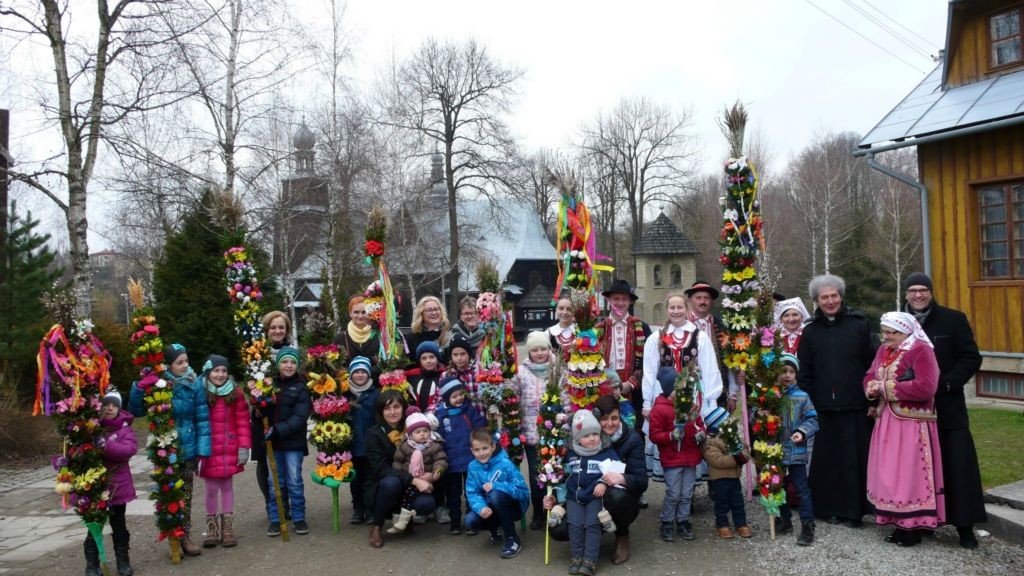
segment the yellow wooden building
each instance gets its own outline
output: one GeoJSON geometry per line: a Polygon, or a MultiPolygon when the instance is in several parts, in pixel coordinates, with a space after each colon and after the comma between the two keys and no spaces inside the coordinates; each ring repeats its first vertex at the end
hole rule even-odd
{"type": "Polygon", "coordinates": [[[872,166],[917,188],[921,192],[927,272],[932,276],[936,301],[968,314],[985,361],[976,381],[978,395],[1024,399],[1024,2],[1001,0],[951,0],[945,46],[939,65],[861,141],[856,156],[867,155],[872,166]],[[917,146],[920,180],[893,172],[874,161],[873,155],[905,146],[917,146]]]}

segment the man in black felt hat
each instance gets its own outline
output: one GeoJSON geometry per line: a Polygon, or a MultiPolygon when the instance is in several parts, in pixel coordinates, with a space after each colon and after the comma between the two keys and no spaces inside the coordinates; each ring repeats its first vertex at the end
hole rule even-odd
{"type": "Polygon", "coordinates": [[[627,281],[622,279],[616,279],[610,287],[601,294],[609,304],[609,315],[596,324],[595,328],[607,367],[616,371],[622,383],[621,394],[633,404],[637,418],[636,429],[640,429],[643,419],[641,415],[643,404],[641,389],[644,344],[651,331],[648,325],[639,318],[630,314],[630,307],[638,298],[627,281]]]}
{"type": "Polygon", "coordinates": [[[977,548],[978,542],[973,531],[973,524],[987,522],[977,455],[969,425],[963,388],[982,365],[982,358],[966,315],[959,311],[938,305],[934,298],[932,281],[925,273],[916,272],[909,275],[904,283],[905,295],[904,311],[914,315],[933,344],[940,371],[939,382],[935,397],[939,443],[942,456],[947,521],[957,528],[961,546],[968,549],[977,548]]]}
{"type": "Polygon", "coordinates": [[[714,344],[715,354],[718,361],[723,383],[728,383],[728,394],[724,394],[719,397],[719,405],[727,409],[731,412],[735,410],[736,396],[743,378],[742,373],[737,374],[730,371],[724,366],[719,337],[719,332],[722,326],[722,319],[717,315],[712,313],[713,302],[719,297],[719,291],[705,281],[698,280],[692,284],[690,288],[684,291],[687,297],[690,314],[690,319],[698,328],[706,333],[714,344]]]}

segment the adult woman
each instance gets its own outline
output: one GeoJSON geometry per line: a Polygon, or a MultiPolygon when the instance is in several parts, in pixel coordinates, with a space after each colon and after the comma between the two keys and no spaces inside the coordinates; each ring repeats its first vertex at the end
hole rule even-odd
{"type": "MultiPolygon", "coordinates": [[[[626,465],[624,473],[608,472],[604,474],[603,480],[607,485],[618,487],[612,490],[607,490],[603,499],[603,507],[609,511],[616,526],[616,545],[612,560],[614,564],[622,564],[630,558],[630,526],[638,516],[640,508],[640,498],[649,486],[644,453],[644,441],[640,433],[622,423],[619,402],[612,396],[603,396],[595,402],[594,412],[601,426],[603,443],[608,443],[626,465]]],[[[562,541],[568,540],[568,527],[565,521],[550,530],[551,538],[562,541]]],[[[554,506],[554,497],[546,497],[544,501],[545,509],[554,506]]]]}
{"type": "Polygon", "coordinates": [[[414,310],[411,331],[406,337],[407,354],[412,362],[417,362],[416,351],[418,346],[424,341],[435,341],[442,349],[446,347],[449,335],[450,324],[441,302],[436,296],[424,296],[418,301],[414,310]]]}
{"type": "Polygon", "coordinates": [[[572,303],[567,293],[564,292],[559,298],[556,304],[555,312],[558,323],[548,328],[547,332],[550,340],[551,348],[554,352],[562,354],[563,360],[567,360],[572,345],[575,339],[575,322],[573,311],[572,303]]]}
{"type": "Polygon", "coordinates": [[[800,297],[795,297],[778,302],[775,306],[775,322],[780,328],[783,339],[783,344],[786,353],[796,355],[803,330],[803,324],[812,318],[800,297]]]}
{"type": "Polygon", "coordinates": [[[337,335],[335,342],[345,353],[345,358],[351,359],[361,356],[369,359],[371,363],[371,375],[375,381],[380,372],[380,363],[379,358],[380,344],[379,333],[368,317],[363,296],[357,295],[349,299],[348,306],[348,311],[350,319],[345,330],[337,335]]]}
{"type": "Polygon", "coordinates": [[[434,487],[429,481],[419,478],[412,478],[408,473],[394,468],[393,463],[397,444],[402,441],[407,403],[403,393],[391,390],[381,392],[374,405],[377,424],[367,431],[365,439],[366,458],[368,462],[369,476],[366,480],[366,495],[373,495],[374,512],[369,534],[369,545],[377,549],[383,546],[382,527],[385,519],[399,509],[402,495],[411,482],[422,493],[413,501],[417,514],[424,515],[432,513],[436,509],[435,499],[430,493],[434,487]]]}
{"type": "Polygon", "coordinates": [[[866,398],[879,403],[874,409],[877,418],[871,441],[868,460],[867,497],[876,508],[876,523],[896,525],[896,530],[885,540],[906,547],[920,543],[920,530],[933,530],[945,521],[942,463],[939,445],[934,398],[938,386],[939,370],[931,342],[915,318],[905,312],[888,312],[881,319],[883,343],[863,381],[866,398]]]}
{"type": "MultiPolygon", "coordinates": [[[[256,472],[258,486],[264,498],[264,502],[267,506],[270,500],[269,481],[269,469],[267,463],[262,414],[253,406],[250,415],[251,449],[251,460],[256,462],[256,472]]],[[[292,324],[288,315],[284,312],[274,310],[264,315],[262,319],[262,326],[270,347],[271,352],[270,359],[276,359],[278,352],[283,348],[292,344],[291,336],[292,324]]],[[[284,518],[291,520],[290,509],[287,491],[282,491],[282,495],[284,510],[284,518]]]]}
{"type": "Polygon", "coordinates": [[[452,327],[446,340],[449,341],[456,336],[460,336],[466,340],[473,349],[473,354],[479,346],[486,332],[481,323],[476,299],[471,296],[464,296],[459,303],[459,319],[452,327]]]}

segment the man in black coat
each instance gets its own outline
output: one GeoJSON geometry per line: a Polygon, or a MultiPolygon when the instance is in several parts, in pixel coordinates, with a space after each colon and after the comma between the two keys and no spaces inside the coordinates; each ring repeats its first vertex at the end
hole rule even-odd
{"type": "Polygon", "coordinates": [[[909,276],[904,284],[906,293],[905,311],[914,315],[933,344],[940,371],[940,378],[935,398],[939,441],[942,458],[947,522],[957,527],[961,546],[970,549],[976,548],[978,543],[973,531],[973,524],[987,522],[977,456],[969,425],[964,393],[964,387],[983,363],[968,320],[962,312],[938,305],[933,299],[931,278],[917,271],[909,276]]]}
{"type": "Polygon", "coordinates": [[[809,478],[815,515],[835,523],[841,522],[850,527],[861,527],[863,515],[872,512],[866,498],[867,459],[873,422],[868,417],[868,403],[864,395],[862,381],[873,360],[878,345],[867,320],[863,314],[844,305],[845,281],[837,276],[823,275],[812,279],[809,285],[810,296],[817,306],[813,320],[805,326],[798,350],[799,365],[798,385],[809,394],[818,414],[820,428],[815,438],[809,478]]]}

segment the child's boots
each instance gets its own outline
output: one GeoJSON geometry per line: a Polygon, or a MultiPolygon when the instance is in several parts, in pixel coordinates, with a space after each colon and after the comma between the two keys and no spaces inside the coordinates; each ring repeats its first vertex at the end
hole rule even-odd
{"type": "Polygon", "coordinates": [[[133,576],[134,570],[130,564],[129,553],[129,547],[130,535],[125,531],[124,533],[114,532],[113,537],[114,549],[118,576],[133,576]]]}
{"type": "Polygon", "coordinates": [[[388,534],[398,534],[405,530],[415,515],[415,511],[411,509],[406,509],[402,508],[397,519],[387,531],[388,534]]]}
{"type": "Polygon", "coordinates": [[[83,547],[86,560],[86,576],[103,576],[102,569],[100,565],[99,552],[94,539],[90,536],[85,539],[83,547]]]}
{"type": "Polygon", "coordinates": [[[218,546],[221,542],[219,525],[217,519],[217,515],[206,515],[206,536],[202,544],[204,548],[210,548],[218,546]]]}
{"type": "Polygon", "coordinates": [[[221,545],[224,547],[233,547],[237,545],[237,541],[233,533],[233,514],[229,513],[220,515],[221,545]]]}

